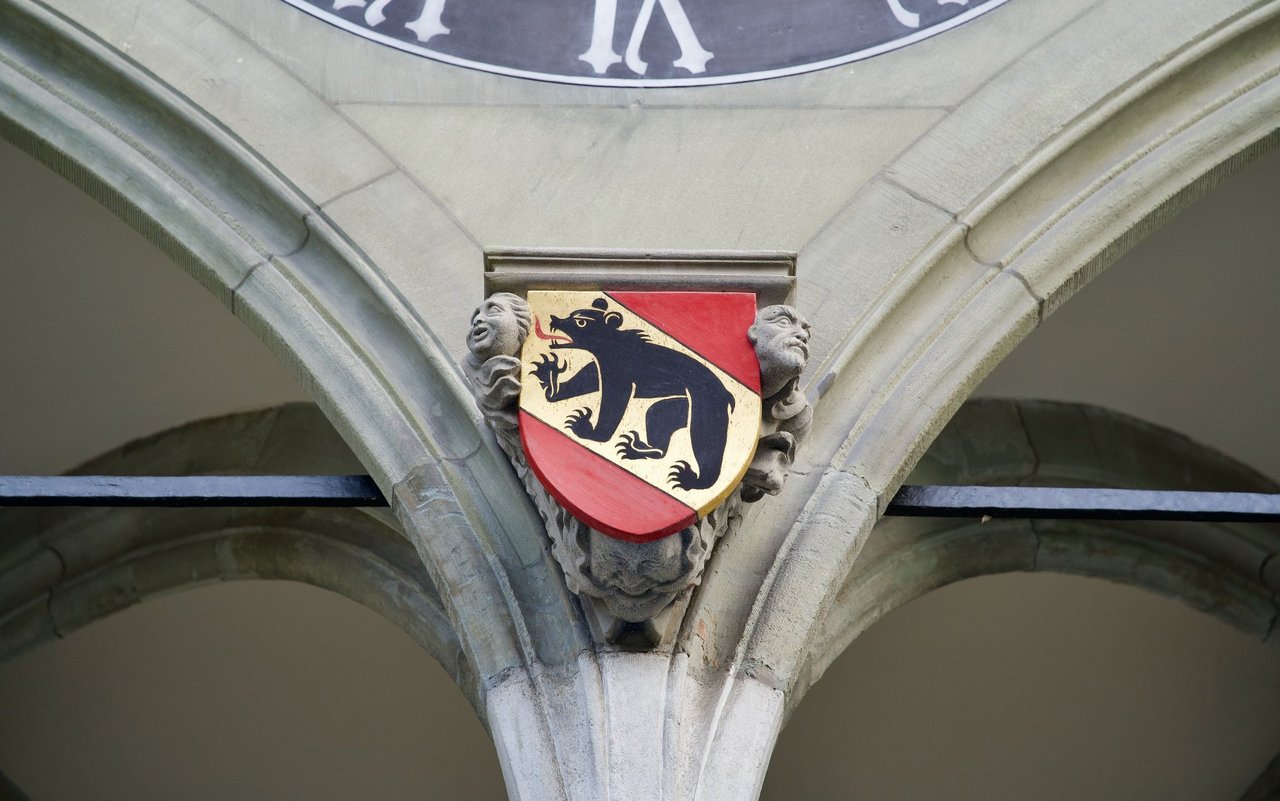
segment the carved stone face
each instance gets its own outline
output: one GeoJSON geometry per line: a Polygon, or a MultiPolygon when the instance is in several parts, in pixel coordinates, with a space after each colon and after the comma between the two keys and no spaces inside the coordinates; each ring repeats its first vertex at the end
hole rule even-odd
{"type": "Polygon", "coordinates": [[[630,543],[590,530],[586,558],[581,575],[587,585],[583,589],[589,594],[602,600],[613,615],[626,621],[642,621],[656,616],[690,585],[701,570],[703,553],[695,528],[648,543],[630,543]]]}
{"type": "Polygon", "coordinates": [[[799,376],[804,370],[808,357],[809,323],[792,308],[784,305],[773,305],[761,309],[757,314],[755,322],[748,331],[748,338],[754,345],[761,369],[763,395],[767,397],[776,393],[790,380],[799,376]]]}
{"type": "Polygon", "coordinates": [[[510,293],[495,293],[485,300],[476,310],[471,319],[471,328],[468,335],[468,347],[481,363],[495,356],[514,356],[518,351],[529,326],[529,312],[527,303],[520,297],[510,293]]]}

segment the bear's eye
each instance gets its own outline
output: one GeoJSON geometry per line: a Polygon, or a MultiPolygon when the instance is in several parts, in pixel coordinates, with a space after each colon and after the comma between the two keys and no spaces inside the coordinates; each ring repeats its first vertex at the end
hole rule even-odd
{"type": "Polygon", "coordinates": [[[586,327],[586,320],[582,318],[575,318],[574,321],[578,327],[586,327]]]}

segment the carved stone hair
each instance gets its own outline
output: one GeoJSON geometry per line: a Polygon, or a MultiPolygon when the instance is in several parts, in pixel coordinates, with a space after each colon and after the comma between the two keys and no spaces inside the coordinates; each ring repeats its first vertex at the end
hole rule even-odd
{"type": "Polygon", "coordinates": [[[528,302],[523,298],[510,292],[498,292],[489,296],[488,301],[497,301],[506,305],[510,310],[518,326],[520,342],[527,336],[532,323],[532,316],[528,302]]]}

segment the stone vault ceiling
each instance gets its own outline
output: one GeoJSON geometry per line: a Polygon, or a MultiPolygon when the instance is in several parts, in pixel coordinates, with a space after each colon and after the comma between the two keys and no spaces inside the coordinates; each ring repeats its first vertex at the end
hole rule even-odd
{"type": "MultiPolygon", "coordinates": [[[[783,735],[765,798],[846,798],[861,789],[864,798],[1235,798],[1280,743],[1280,658],[1232,631],[1166,601],[1083,579],[1012,576],[958,584],[888,617],[838,661],[783,735]]],[[[455,771],[436,775],[444,797],[500,798],[493,754],[449,680],[393,628],[310,588],[247,585],[205,589],[127,612],[0,668],[0,767],[37,799],[127,797],[347,798],[375,776],[388,797],[422,784],[420,753],[432,752],[455,771]],[[434,691],[398,694],[389,682],[414,683],[435,670],[434,691]],[[244,685],[254,670],[272,692],[254,695],[244,685]]],[[[1,387],[0,471],[56,472],[123,441],[189,420],[304,397],[299,387],[234,319],[138,237],[85,197],[6,144],[0,162],[8,191],[0,192],[0,238],[7,244],[0,297],[1,387]]],[[[1280,340],[1275,199],[1280,190],[1280,153],[1257,162],[1143,244],[1045,324],[991,376],[979,392],[1095,402],[1180,430],[1280,478],[1276,342],[1280,340]]]]}

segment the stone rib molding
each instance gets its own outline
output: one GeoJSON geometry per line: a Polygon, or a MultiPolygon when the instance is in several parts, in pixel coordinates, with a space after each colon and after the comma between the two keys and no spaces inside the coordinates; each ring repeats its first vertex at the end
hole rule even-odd
{"type": "MultiPolygon", "coordinates": [[[[547,552],[536,515],[481,424],[448,351],[394,283],[367,256],[374,244],[335,224],[327,203],[382,177],[410,176],[375,145],[374,107],[345,114],[250,43],[243,50],[255,69],[199,74],[205,63],[149,53],[148,67],[86,30],[123,15],[118,7],[77,0],[0,0],[0,132],[81,186],[154,241],[227,304],[296,372],[389,498],[458,639],[455,675],[495,735],[512,797],[527,799],[750,799],[757,795],[779,725],[822,665],[810,657],[846,635],[831,633],[828,613],[847,614],[839,596],[883,506],[978,380],[1048,313],[1137,239],[1217,180],[1277,141],[1277,1],[1200,0],[1154,16],[1148,4],[1106,0],[1055,22],[1035,45],[954,91],[885,88],[898,112],[908,96],[929,106],[909,127],[933,123],[914,143],[888,142],[886,164],[863,174],[830,220],[799,254],[800,309],[828,339],[815,342],[810,396],[822,398],[812,437],[783,494],[746,521],[740,535],[720,544],[671,650],[640,654],[593,646],[581,611],[547,552]],[[305,159],[229,112],[228,94],[243,104],[235,113],[273,120],[279,98],[297,100],[362,152],[361,166],[338,180],[314,152],[305,159]],[[245,81],[257,69],[272,76],[272,94],[200,92],[203,78],[245,81]],[[1117,30],[1142,30],[1143,37],[1116,37],[1117,30]]],[[[883,62],[733,90],[744,108],[761,99],[772,108],[796,86],[811,99],[857,84],[856,102],[868,109],[885,100],[851,74],[881,74],[883,62]]],[[[202,4],[137,0],[178,46],[188,23],[199,22],[230,45],[252,41],[202,4]]],[[[990,14],[991,29],[965,26],[935,48],[985,43],[1002,18],[990,14]]],[[[661,114],[676,134],[711,130],[675,122],[696,116],[681,98],[661,114]]],[[[43,586],[62,569],[47,551],[28,564],[43,586]]],[[[879,145],[908,122],[899,116],[863,143],[879,145]]],[[[789,152],[775,141],[759,149],[761,164],[789,152]]],[[[736,229],[744,207],[726,207],[729,224],[708,231],[736,229]]],[[[467,76],[459,83],[508,91],[488,78],[467,76]]],[[[651,121],[655,112],[638,105],[628,116],[651,121]]],[[[357,79],[335,77],[349,96],[357,79]]],[[[369,58],[398,71],[387,53],[369,58]]]]}
{"type": "MultiPolygon", "coordinates": [[[[11,658],[47,639],[64,636],[82,626],[157,595],[219,581],[265,579],[298,581],[342,594],[394,622],[455,676],[459,676],[459,645],[437,593],[414,550],[384,513],[345,509],[273,509],[217,508],[193,509],[8,508],[0,511],[0,525],[6,533],[0,552],[0,659],[11,658]]],[[[127,444],[73,471],[85,474],[202,474],[228,472],[360,469],[357,461],[317,409],[309,404],[290,404],[272,409],[200,421],[127,444]]]]}
{"type": "MultiPolygon", "coordinates": [[[[1138,138],[1123,124],[1092,118],[1072,153],[1109,152],[1106,158],[1083,162],[1108,165],[1108,172],[1085,184],[1085,199],[1053,182],[1049,166],[1019,180],[1025,186],[1037,175],[1059,192],[1028,208],[997,171],[997,184],[971,189],[972,197],[1005,196],[1007,201],[984,206],[982,219],[948,220],[897,276],[871,317],[855,323],[849,338],[834,350],[809,383],[810,393],[821,397],[814,425],[816,448],[805,453],[808,477],[802,467],[776,505],[760,510],[754,524],[769,533],[759,552],[783,552],[770,588],[757,596],[745,640],[758,639],[741,652],[741,665],[766,665],[789,690],[788,704],[798,703],[796,646],[814,648],[820,635],[806,623],[823,618],[871,526],[865,517],[837,516],[839,531],[822,532],[813,521],[846,504],[852,491],[872,498],[867,516],[873,521],[966,394],[1046,315],[1045,297],[1060,302],[1132,244],[1227,174],[1276,144],[1280,112],[1275,75],[1280,56],[1275,3],[1257,3],[1210,29],[1212,47],[1195,44],[1204,34],[1197,31],[1169,51],[1191,55],[1169,61],[1178,69],[1147,82],[1125,76],[1104,96],[1135,88],[1124,109],[1159,109],[1160,118],[1138,138]],[[1029,214],[1018,230],[1042,230],[1030,246],[1019,236],[1006,246],[1013,255],[987,263],[976,258],[969,245],[982,226],[1029,214]],[[1054,279],[1029,267],[1041,259],[1053,262],[1054,279]],[[823,554],[809,564],[789,556],[796,549],[823,554]],[[1243,41],[1250,59],[1233,55],[1243,41]],[[1200,59],[1214,79],[1205,84],[1200,59]],[[789,524],[798,518],[800,534],[789,524]]],[[[1015,64],[938,125],[937,143],[928,134],[886,170],[884,180],[937,209],[905,177],[928,174],[937,185],[952,187],[943,162],[927,154],[941,142],[982,141],[982,128],[1014,115],[1040,121],[1067,113],[1033,105],[1054,102],[998,90],[999,83],[1033,85],[1015,64]]],[[[735,617],[715,605],[709,585],[702,595],[703,614],[722,622],[735,617]]],[[[1068,27],[1045,46],[1059,49],[1073,46],[1068,27]]],[[[800,253],[801,272],[807,260],[823,252],[820,240],[800,253]]],[[[1046,124],[1049,146],[1058,150],[1065,139],[1046,124]]],[[[726,573],[750,570],[746,561],[720,563],[726,573]]],[[[845,213],[852,218],[875,218],[856,204],[845,213]]],[[[884,196],[864,192],[861,199],[883,204],[884,196]]],[[[1013,165],[1032,155],[1008,154],[1013,165]]]]}
{"type": "MultiPolygon", "coordinates": [[[[1263,568],[1280,553],[1280,525],[1262,524],[993,520],[883,518],[840,591],[806,669],[806,681],[813,682],[858,635],[894,609],[937,588],[968,578],[1007,572],[1056,572],[1108,579],[1171,597],[1264,641],[1280,644],[1274,621],[1280,613],[1280,586],[1268,580],[1263,568]]],[[[1098,407],[1068,403],[982,399],[967,402],[930,448],[911,477],[928,483],[1156,488],[1275,493],[1280,487],[1255,471],[1174,432],[1098,407]],[[1103,451],[1092,450],[1092,460],[1082,461],[1077,442],[1108,443],[1103,451]]]]}
{"type": "Polygon", "coordinates": [[[567,249],[532,249],[490,248],[485,253],[485,295],[503,291],[525,296],[530,289],[589,290],[601,287],[630,291],[645,290],[671,291],[674,287],[691,291],[750,291],[756,294],[759,306],[778,304],[795,305],[795,254],[785,252],[728,251],[652,251],[567,249]]]}
{"type": "MultiPolygon", "coordinates": [[[[511,502],[521,491],[488,438],[480,436],[474,411],[449,357],[383,278],[301,193],[225,128],[193,108],[181,96],[82,29],[37,2],[7,0],[0,4],[0,88],[11,101],[0,106],[0,132],[90,193],[157,244],[232,308],[291,368],[339,428],[388,498],[418,464],[453,465],[436,476],[445,481],[479,482],[471,488],[433,487],[434,494],[465,493],[469,525],[449,530],[462,541],[451,543],[450,562],[436,566],[442,578],[484,581],[483,604],[459,610],[447,596],[444,601],[453,621],[466,617],[486,633],[462,643],[469,662],[467,691],[477,709],[483,710],[484,679],[536,657],[514,626],[499,630],[497,620],[523,618],[520,603],[537,610],[536,620],[562,620],[566,595],[527,556],[540,550],[536,517],[527,502],[511,502]],[[493,552],[508,560],[496,570],[493,552]]],[[[553,661],[572,660],[587,638],[571,634],[538,655],[553,661]]],[[[430,567],[431,554],[420,528],[406,527],[430,567]]]]}

